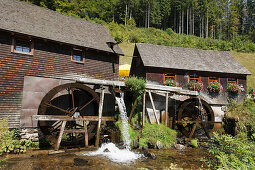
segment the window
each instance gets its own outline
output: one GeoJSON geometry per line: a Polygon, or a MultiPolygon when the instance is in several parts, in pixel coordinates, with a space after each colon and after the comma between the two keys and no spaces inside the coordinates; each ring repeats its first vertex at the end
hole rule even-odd
{"type": "Polygon", "coordinates": [[[189,82],[201,82],[201,77],[195,74],[191,74],[193,75],[189,75],[189,82]]]}
{"type": "Polygon", "coordinates": [[[163,84],[165,84],[167,80],[174,80],[172,81],[176,83],[176,75],[173,73],[164,73],[163,80],[163,84]]]}
{"type": "Polygon", "coordinates": [[[26,54],[33,55],[33,41],[30,39],[26,37],[13,37],[11,51],[12,52],[26,54]]]}
{"type": "Polygon", "coordinates": [[[71,57],[71,61],[80,63],[84,63],[84,52],[80,49],[73,49],[72,52],[71,57]]]}
{"type": "Polygon", "coordinates": [[[236,78],[227,78],[227,85],[231,83],[234,84],[238,84],[238,79],[236,78]]]}
{"type": "Polygon", "coordinates": [[[218,77],[208,77],[208,84],[211,82],[218,81],[216,82],[220,83],[220,78],[218,77]]]}

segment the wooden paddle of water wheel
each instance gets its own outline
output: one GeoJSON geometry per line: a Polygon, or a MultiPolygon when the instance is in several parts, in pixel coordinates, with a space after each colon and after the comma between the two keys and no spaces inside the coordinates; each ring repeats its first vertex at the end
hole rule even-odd
{"type": "Polygon", "coordinates": [[[201,100],[198,98],[192,98],[194,99],[189,99],[183,102],[180,106],[178,110],[177,121],[176,121],[178,129],[183,133],[188,140],[195,137],[199,137],[199,135],[204,134],[209,138],[214,126],[214,113],[210,106],[209,107],[208,103],[203,100],[201,100]]]}
{"type": "Polygon", "coordinates": [[[101,89],[101,93],[100,98],[96,92],[89,87],[83,84],[77,83],[68,83],[56,87],[51,90],[46,94],[42,100],[38,111],[38,115],[32,117],[36,120],[39,120],[39,125],[41,129],[44,134],[51,142],[55,143],[55,150],[59,149],[63,134],[68,134],[74,139],[79,142],[83,139],[86,147],[88,145],[90,140],[95,139],[96,143],[95,145],[97,146],[99,141],[100,128],[101,120],[110,121],[114,121],[113,117],[102,117],[102,113],[104,94],[104,89],[101,89]],[[96,134],[96,139],[94,138],[96,134]]]}

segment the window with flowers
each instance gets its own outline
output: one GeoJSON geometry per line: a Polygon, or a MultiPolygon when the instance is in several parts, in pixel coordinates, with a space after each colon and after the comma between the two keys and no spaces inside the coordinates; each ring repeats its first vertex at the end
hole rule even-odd
{"type": "Polygon", "coordinates": [[[176,84],[176,75],[173,73],[164,73],[163,78],[163,84],[169,86],[174,86],[175,88],[176,84]]]}
{"type": "Polygon", "coordinates": [[[201,82],[201,77],[199,75],[195,74],[191,74],[190,76],[189,74],[189,82],[201,82]]]}
{"type": "Polygon", "coordinates": [[[223,90],[223,88],[221,84],[220,83],[220,78],[216,77],[208,77],[208,86],[207,88],[210,93],[218,93],[223,90]]]}
{"type": "Polygon", "coordinates": [[[195,74],[191,74],[190,76],[189,74],[189,90],[200,91],[203,89],[203,83],[201,81],[201,77],[199,75],[195,74]]]}

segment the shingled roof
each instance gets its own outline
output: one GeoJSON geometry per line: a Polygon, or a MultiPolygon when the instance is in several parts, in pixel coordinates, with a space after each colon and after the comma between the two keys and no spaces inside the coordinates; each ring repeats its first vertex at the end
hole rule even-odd
{"type": "Polygon", "coordinates": [[[115,42],[112,37],[104,26],[79,19],[70,16],[66,16],[54,11],[48,9],[24,2],[16,0],[0,0],[0,29],[20,33],[27,35],[38,37],[74,45],[100,50],[110,52],[115,52],[121,55],[124,55],[120,48],[116,44],[114,47],[114,51],[107,45],[107,42],[115,42]]]}
{"type": "Polygon", "coordinates": [[[243,74],[247,75],[252,74],[228,53],[219,51],[213,51],[196,49],[186,48],[174,47],[157,45],[147,44],[142,44],[140,43],[135,45],[137,49],[145,66],[152,67],[170,68],[174,69],[191,70],[198,71],[215,72],[224,73],[243,74]]]}

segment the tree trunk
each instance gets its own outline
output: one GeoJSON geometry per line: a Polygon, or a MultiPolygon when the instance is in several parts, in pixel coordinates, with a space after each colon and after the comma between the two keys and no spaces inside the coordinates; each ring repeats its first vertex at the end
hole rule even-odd
{"type": "Polygon", "coordinates": [[[173,29],[175,33],[176,31],[176,10],[174,10],[174,24],[173,29]]]}
{"type": "Polygon", "coordinates": [[[201,25],[202,23],[201,27],[202,25],[201,31],[202,29],[202,36],[204,39],[204,16],[202,14],[202,21],[201,25]]]}
{"type": "Polygon", "coordinates": [[[147,28],[147,12],[148,12],[146,7],[145,14],[145,28],[147,28]]]}
{"type": "Polygon", "coordinates": [[[192,9],[190,6],[189,13],[190,11],[189,16],[189,34],[193,35],[192,30],[192,9]]]}
{"type": "Polygon", "coordinates": [[[128,10],[127,12],[128,8],[126,3],[125,17],[125,27],[127,23],[127,14],[128,10]]]}
{"type": "Polygon", "coordinates": [[[183,35],[184,31],[184,9],[182,9],[182,24],[181,28],[182,30],[181,32],[183,35]]]}
{"type": "Polygon", "coordinates": [[[179,31],[178,29],[180,35],[181,33],[181,12],[179,12],[179,31]]]}
{"type": "Polygon", "coordinates": [[[148,5],[148,29],[150,26],[150,2],[148,5]]]}
{"type": "Polygon", "coordinates": [[[193,23],[195,23],[194,10],[193,8],[192,12],[193,10],[193,15],[192,28],[193,29],[192,32],[193,36],[195,33],[195,24],[193,23]]]}
{"type": "Polygon", "coordinates": [[[208,11],[207,9],[206,18],[206,38],[208,38],[208,29],[209,31],[208,24],[208,11]]]}
{"type": "Polygon", "coordinates": [[[187,20],[186,18],[187,23],[185,24],[187,24],[186,29],[186,33],[188,36],[189,32],[189,8],[187,6],[187,20]]]}

